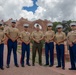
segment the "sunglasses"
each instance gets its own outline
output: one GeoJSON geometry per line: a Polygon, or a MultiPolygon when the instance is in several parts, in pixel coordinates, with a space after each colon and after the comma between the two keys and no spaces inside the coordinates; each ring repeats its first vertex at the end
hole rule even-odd
{"type": "Polygon", "coordinates": [[[1,27],[3,25],[1,24],[0,24],[1,27]]]}
{"type": "Polygon", "coordinates": [[[63,29],[60,27],[58,28],[56,29],[63,29]]]}
{"type": "Polygon", "coordinates": [[[13,22],[11,23],[15,24],[17,23],[13,22]]]}
{"type": "Polygon", "coordinates": [[[29,28],[25,26],[24,28],[29,28]]]}
{"type": "Polygon", "coordinates": [[[72,27],[76,25],[72,25],[71,27],[72,27]]]}

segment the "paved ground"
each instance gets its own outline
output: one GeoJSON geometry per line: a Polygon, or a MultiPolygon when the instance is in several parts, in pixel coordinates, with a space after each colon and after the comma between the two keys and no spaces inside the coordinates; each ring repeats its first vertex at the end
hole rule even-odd
{"type": "MultiPolygon", "coordinates": [[[[4,71],[0,70],[0,75],[76,75],[76,71],[69,71],[68,68],[70,67],[70,63],[68,62],[66,62],[66,69],[64,70],[63,71],[60,67],[59,69],[55,68],[56,64],[56,59],[55,62],[55,66],[51,68],[49,67],[39,66],[36,62],[36,66],[30,66],[30,67],[25,65],[25,68],[22,68],[21,66],[18,68],[15,67],[13,61],[13,53],[11,57],[11,62],[10,67],[8,70],[6,67],[6,62],[7,52],[7,48],[5,45],[5,47],[4,51],[5,49],[4,54],[4,66],[5,70],[4,71]]],[[[20,56],[21,58],[19,51],[18,54],[18,60],[20,66],[20,56]]],[[[45,62],[44,57],[43,55],[43,64],[45,62]]],[[[31,60],[30,61],[31,63],[31,60]]]]}

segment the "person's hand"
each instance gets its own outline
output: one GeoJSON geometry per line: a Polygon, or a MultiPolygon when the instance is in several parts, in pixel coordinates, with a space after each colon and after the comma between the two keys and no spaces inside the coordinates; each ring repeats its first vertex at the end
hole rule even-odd
{"type": "Polygon", "coordinates": [[[10,38],[13,43],[14,41],[14,39],[10,38]]]}
{"type": "Polygon", "coordinates": [[[49,41],[47,40],[44,41],[47,43],[49,43],[49,41]]]}
{"type": "Polygon", "coordinates": [[[38,40],[34,40],[36,43],[40,43],[40,41],[38,40]]]}
{"type": "Polygon", "coordinates": [[[38,40],[35,41],[38,43],[40,43],[40,41],[38,40]]]}
{"type": "Polygon", "coordinates": [[[12,42],[16,41],[10,37],[9,38],[12,42]]]}
{"type": "Polygon", "coordinates": [[[31,41],[29,41],[24,43],[28,45],[30,42],[31,41]]]}
{"type": "Polygon", "coordinates": [[[50,41],[54,40],[52,39],[48,40],[50,41]]]}
{"type": "Polygon", "coordinates": [[[76,43],[76,39],[72,42],[75,43],[76,43]]]}
{"type": "Polygon", "coordinates": [[[17,41],[15,40],[17,39],[12,39],[13,42],[17,41]]]}
{"type": "Polygon", "coordinates": [[[3,39],[0,41],[3,42],[5,40],[3,39]]]}
{"type": "Polygon", "coordinates": [[[0,39],[0,43],[1,45],[1,41],[0,39]]]}
{"type": "Polygon", "coordinates": [[[58,43],[57,41],[56,44],[60,45],[59,41],[58,43]]]}
{"type": "Polygon", "coordinates": [[[73,45],[72,42],[69,42],[70,47],[74,46],[73,45]]]}
{"type": "Polygon", "coordinates": [[[60,45],[60,43],[58,43],[56,44],[60,45]]]}

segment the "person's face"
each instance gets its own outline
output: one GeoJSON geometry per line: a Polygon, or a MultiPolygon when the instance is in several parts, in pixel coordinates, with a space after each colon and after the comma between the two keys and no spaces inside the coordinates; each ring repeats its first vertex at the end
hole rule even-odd
{"type": "Polygon", "coordinates": [[[12,23],[12,27],[15,27],[16,23],[12,23]]]}
{"type": "Polygon", "coordinates": [[[76,27],[75,25],[75,29],[76,31],[76,27]]]}
{"type": "Polygon", "coordinates": [[[2,28],[2,25],[0,25],[0,28],[2,28]]]}
{"type": "Polygon", "coordinates": [[[35,28],[37,29],[35,30],[39,31],[40,30],[39,26],[35,28]]]}
{"type": "Polygon", "coordinates": [[[76,26],[74,25],[72,25],[71,28],[72,30],[76,30],[76,26]]]}
{"type": "Polygon", "coordinates": [[[59,33],[60,32],[62,31],[62,28],[59,28],[57,29],[59,33]]]}
{"type": "Polygon", "coordinates": [[[24,30],[27,31],[28,29],[28,27],[24,27],[24,30]]]}
{"type": "Polygon", "coordinates": [[[48,30],[52,30],[52,26],[48,26],[47,29],[48,30]]]}

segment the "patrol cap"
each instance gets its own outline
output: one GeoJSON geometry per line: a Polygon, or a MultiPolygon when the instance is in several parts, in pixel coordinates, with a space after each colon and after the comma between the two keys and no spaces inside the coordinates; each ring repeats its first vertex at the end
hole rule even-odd
{"type": "Polygon", "coordinates": [[[29,27],[29,24],[23,24],[23,27],[29,27]]]}
{"type": "Polygon", "coordinates": [[[70,22],[70,26],[76,26],[76,22],[72,22],[71,24],[70,22]]]}
{"type": "Polygon", "coordinates": [[[16,20],[12,20],[11,23],[16,23],[16,20]]]}
{"type": "Polygon", "coordinates": [[[62,28],[64,27],[60,24],[59,23],[56,27],[58,30],[58,28],[62,28]]]}
{"type": "Polygon", "coordinates": [[[48,27],[52,27],[54,25],[52,23],[48,23],[47,25],[48,27]]]}
{"type": "Polygon", "coordinates": [[[0,22],[0,26],[4,25],[2,24],[4,23],[0,22]]]}

